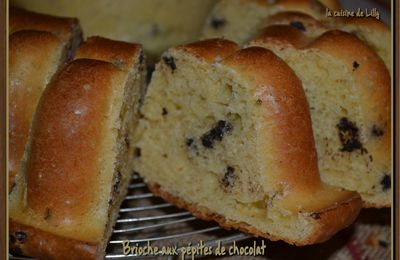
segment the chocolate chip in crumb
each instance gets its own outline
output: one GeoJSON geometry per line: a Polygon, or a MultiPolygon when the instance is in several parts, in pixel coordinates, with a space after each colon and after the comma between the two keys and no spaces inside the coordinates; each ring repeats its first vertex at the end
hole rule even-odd
{"type": "Polygon", "coordinates": [[[137,147],[136,146],[134,153],[136,158],[137,156],[137,158],[141,157],[141,148],[137,147]]]}
{"type": "Polygon", "coordinates": [[[170,67],[173,73],[175,71],[177,67],[176,66],[175,61],[174,63],[174,58],[169,56],[164,56],[163,59],[164,63],[170,67]]]}
{"type": "Polygon", "coordinates": [[[162,115],[164,116],[168,114],[168,110],[166,108],[162,108],[162,115]]]}
{"type": "Polygon", "coordinates": [[[381,240],[379,240],[379,245],[382,247],[386,248],[388,245],[389,244],[385,241],[381,240]]]}
{"type": "Polygon", "coordinates": [[[373,158],[371,154],[369,157],[370,162],[373,162],[373,158]]]}
{"type": "Polygon", "coordinates": [[[342,144],[341,152],[351,152],[358,149],[361,150],[361,153],[368,152],[362,145],[360,141],[359,140],[359,130],[354,122],[349,121],[348,119],[344,117],[345,118],[341,118],[340,123],[336,125],[339,131],[339,137],[342,144]]]}
{"type": "Polygon", "coordinates": [[[163,154],[163,157],[166,158],[168,157],[167,154],[163,154]]]}
{"type": "Polygon", "coordinates": [[[226,22],[227,21],[223,18],[212,17],[210,24],[214,29],[218,29],[224,26],[225,26],[226,22]]]}
{"type": "Polygon", "coordinates": [[[261,105],[262,104],[262,100],[261,99],[257,99],[256,102],[256,104],[261,105]]]}
{"type": "Polygon", "coordinates": [[[293,21],[290,23],[290,27],[291,26],[298,29],[302,31],[306,31],[306,28],[302,22],[298,21],[293,21]]]}
{"type": "Polygon", "coordinates": [[[383,191],[385,191],[391,188],[391,179],[390,175],[385,174],[380,183],[382,186],[383,191]]]}
{"type": "Polygon", "coordinates": [[[228,165],[225,173],[221,181],[222,185],[226,188],[231,187],[233,186],[236,178],[236,175],[234,174],[235,170],[233,167],[229,166],[228,165]]]}
{"type": "Polygon", "coordinates": [[[186,144],[188,147],[192,146],[193,142],[194,144],[194,139],[192,138],[187,138],[186,140],[186,144]]]}
{"type": "Polygon", "coordinates": [[[231,132],[233,128],[232,124],[223,120],[219,120],[216,125],[215,127],[214,127],[209,131],[202,135],[201,140],[204,147],[209,148],[213,148],[214,142],[217,141],[222,141],[224,135],[229,133],[231,132]]]}
{"type": "Polygon", "coordinates": [[[310,216],[314,219],[317,220],[321,218],[320,213],[316,212],[314,214],[313,212],[310,216]]]}
{"type": "Polygon", "coordinates": [[[360,66],[358,62],[354,61],[353,64],[353,71],[354,71],[360,66]]]}
{"type": "Polygon", "coordinates": [[[375,125],[373,125],[372,131],[372,135],[378,137],[382,136],[384,133],[384,131],[380,128],[375,125]]]}
{"type": "Polygon", "coordinates": [[[15,236],[19,242],[23,243],[27,241],[26,240],[27,236],[25,232],[21,231],[17,231],[16,233],[15,231],[15,236]]]}

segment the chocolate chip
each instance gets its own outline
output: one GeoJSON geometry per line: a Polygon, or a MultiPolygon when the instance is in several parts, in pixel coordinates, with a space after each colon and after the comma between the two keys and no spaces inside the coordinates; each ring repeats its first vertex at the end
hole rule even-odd
{"type": "Polygon", "coordinates": [[[380,183],[382,186],[383,191],[387,190],[391,188],[391,179],[390,175],[385,174],[380,183]]]}
{"type": "Polygon", "coordinates": [[[233,186],[236,179],[236,175],[234,174],[235,170],[233,167],[229,166],[228,165],[225,173],[221,181],[222,185],[226,188],[231,187],[233,186]]]}
{"type": "Polygon", "coordinates": [[[380,246],[385,248],[389,245],[388,244],[386,241],[380,240],[378,242],[380,246]]]}
{"type": "Polygon", "coordinates": [[[188,147],[192,146],[193,142],[194,144],[194,139],[193,138],[189,138],[187,139],[186,140],[186,144],[188,147]]]}
{"type": "Polygon", "coordinates": [[[256,104],[261,105],[262,104],[262,100],[261,99],[257,99],[256,102],[256,104]]]}
{"type": "Polygon", "coordinates": [[[168,157],[167,154],[163,154],[163,157],[166,158],[168,157]]]}
{"type": "Polygon", "coordinates": [[[170,67],[173,73],[175,71],[177,67],[176,66],[175,61],[174,63],[174,58],[169,56],[164,56],[163,59],[164,63],[170,67]]]}
{"type": "Polygon", "coordinates": [[[359,140],[359,130],[354,122],[349,121],[347,118],[341,118],[340,122],[336,125],[339,131],[339,137],[342,144],[341,152],[351,152],[358,149],[363,153],[368,151],[364,148],[359,140]]]}
{"type": "Polygon", "coordinates": [[[136,146],[134,153],[135,157],[139,158],[140,156],[141,158],[141,148],[137,147],[136,146]]]}
{"type": "Polygon", "coordinates": [[[302,22],[298,21],[293,21],[290,23],[290,27],[291,26],[298,29],[302,31],[306,31],[306,28],[302,22]]]}
{"type": "Polygon", "coordinates": [[[373,125],[372,131],[372,135],[376,136],[377,137],[382,136],[384,133],[384,131],[380,128],[375,125],[373,125]]]}
{"type": "Polygon", "coordinates": [[[321,218],[320,213],[316,212],[314,214],[313,212],[310,216],[314,219],[317,220],[321,218]]]}
{"type": "Polygon", "coordinates": [[[370,162],[373,162],[373,158],[371,154],[369,157],[370,162]]]}
{"type": "Polygon", "coordinates": [[[224,26],[225,26],[226,22],[227,21],[223,18],[220,18],[212,17],[210,25],[215,29],[218,29],[224,26]]]}
{"type": "Polygon", "coordinates": [[[359,63],[358,64],[355,60],[353,63],[353,71],[354,71],[360,66],[359,63]]]}
{"type": "Polygon", "coordinates": [[[206,133],[202,135],[201,140],[204,147],[209,148],[213,148],[214,142],[217,141],[222,141],[224,135],[230,133],[233,128],[232,124],[228,122],[221,120],[219,120],[216,125],[216,126],[206,133]]]}
{"type": "Polygon", "coordinates": [[[166,108],[162,108],[162,115],[164,116],[168,114],[168,110],[166,108]]]}
{"type": "Polygon", "coordinates": [[[150,83],[152,75],[155,69],[155,65],[153,64],[149,64],[148,66],[147,64],[146,75],[146,84],[148,85],[150,83]]]}
{"type": "Polygon", "coordinates": [[[15,231],[15,235],[18,241],[22,243],[25,243],[26,241],[27,236],[25,232],[21,231],[17,231],[16,233],[15,231]]]}

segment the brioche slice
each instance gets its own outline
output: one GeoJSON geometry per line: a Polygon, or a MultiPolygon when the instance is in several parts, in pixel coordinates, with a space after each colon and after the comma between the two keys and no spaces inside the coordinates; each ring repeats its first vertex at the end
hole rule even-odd
{"type": "Polygon", "coordinates": [[[338,18],[338,17],[326,19],[320,21],[307,14],[296,12],[281,12],[266,18],[267,19],[259,25],[264,28],[268,26],[281,24],[285,25],[289,25],[302,31],[307,37],[317,37],[328,31],[335,29],[339,29],[353,34],[370,46],[382,59],[390,72],[392,60],[391,45],[391,33],[389,27],[384,23],[374,18],[338,18]]]}
{"type": "Polygon", "coordinates": [[[14,184],[14,179],[19,169],[21,160],[28,137],[32,117],[40,97],[43,91],[53,75],[58,69],[62,65],[69,59],[81,41],[82,37],[78,21],[76,19],[51,17],[43,15],[30,13],[20,9],[10,8],[10,15],[9,59],[9,91],[10,104],[9,108],[10,114],[9,123],[10,127],[9,136],[9,189],[11,190],[14,184]],[[47,26],[39,26],[42,23],[47,26]]]}
{"type": "Polygon", "coordinates": [[[132,134],[138,119],[137,110],[144,79],[143,55],[139,45],[113,41],[97,37],[89,39],[80,47],[74,60],[59,71],[43,93],[36,111],[26,151],[21,165],[21,169],[16,178],[16,185],[10,196],[9,212],[10,220],[10,248],[14,252],[43,259],[103,259],[107,242],[119,210],[120,205],[125,196],[133,167],[130,159],[133,155],[132,134]]]}
{"type": "Polygon", "coordinates": [[[353,192],[343,191],[321,183],[318,175],[317,160],[307,102],[299,80],[288,66],[271,52],[261,48],[240,49],[235,43],[225,40],[214,39],[173,48],[164,54],[152,77],[141,112],[142,116],[135,134],[136,155],[134,166],[154,193],[173,203],[190,211],[199,218],[216,221],[225,228],[236,228],[255,235],[299,245],[304,245],[325,241],[339,230],[349,225],[358,214],[361,204],[359,195],[353,192]]]}
{"type": "Polygon", "coordinates": [[[391,93],[390,76],[383,62],[376,53],[354,35],[340,31],[330,31],[317,38],[307,37],[301,30],[285,25],[268,26],[262,34],[248,45],[253,46],[261,46],[272,50],[280,57],[287,62],[301,79],[310,106],[314,136],[316,142],[319,159],[319,167],[322,180],[327,183],[360,193],[366,207],[387,207],[391,205],[391,93]]]}
{"type": "Polygon", "coordinates": [[[254,37],[263,26],[260,25],[266,18],[276,13],[284,11],[295,11],[308,14],[318,19],[324,19],[327,7],[335,11],[341,7],[337,0],[326,0],[322,1],[314,0],[276,0],[272,1],[260,0],[219,0],[214,7],[206,21],[203,31],[202,37],[206,38],[223,37],[234,41],[240,44],[242,44],[254,37]]]}

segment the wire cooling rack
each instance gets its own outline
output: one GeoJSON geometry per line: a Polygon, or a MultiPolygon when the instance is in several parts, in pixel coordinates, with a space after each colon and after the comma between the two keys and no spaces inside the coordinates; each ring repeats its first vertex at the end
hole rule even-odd
{"type": "MultiPolygon", "coordinates": [[[[152,247],[177,246],[177,252],[181,253],[182,248],[190,245],[195,246],[202,241],[205,247],[211,247],[215,248],[218,244],[223,245],[227,245],[249,238],[250,236],[237,231],[229,231],[221,228],[215,222],[199,220],[188,212],[178,208],[171,204],[157,197],[148,190],[146,185],[138,175],[133,175],[129,188],[128,193],[120,209],[120,213],[106,251],[106,259],[136,259],[160,257],[174,260],[174,256],[168,255],[153,255],[133,254],[125,255],[123,252],[123,242],[129,241],[130,247],[145,247],[149,242],[152,247]]],[[[15,257],[10,255],[10,259],[32,259],[28,258],[15,257]]],[[[201,257],[197,254],[196,258],[201,257]]]]}

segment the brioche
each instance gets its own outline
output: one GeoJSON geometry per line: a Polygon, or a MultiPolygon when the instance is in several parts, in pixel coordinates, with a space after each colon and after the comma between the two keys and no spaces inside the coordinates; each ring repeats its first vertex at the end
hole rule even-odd
{"type": "Polygon", "coordinates": [[[332,185],[359,192],[366,207],[387,207],[391,205],[391,100],[390,75],[384,63],[375,52],[355,36],[348,33],[336,30],[327,32],[316,38],[309,37],[299,29],[285,25],[274,25],[266,28],[249,46],[261,46],[272,50],[292,68],[301,80],[310,106],[314,135],[318,152],[320,173],[323,181],[332,185]]]}
{"type": "Polygon", "coordinates": [[[271,1],[261,0],[219,0],[215,5],[208,17],[205,25],[203,29],[202,37],[206,39],[208,38],[221,37],[232,40],[240,44],[245,43],[257,34],[260,28],[264,28],[260,24],[268,17],[276,13],[284,11],[295,11],[308,14],[318,19],[325,18],[326,8],[336,10],[340,8],[340,4],[335,0],[326,0],[322,1],[312,0],[275,0],[271,1]]]}
{"type": "Polygon", "coordinates": [[[13,186],[15,176],[18,172],[20,163],[28,137],[31,120],[39,99],[43,91],[53,75],[58,69],[62,65],[69,59],[81,41],[82,37],[79,22],[75,19],[54,17],[38,14],[30,13],[24,10],[11,8],[9,22],[10,26],[9,47],[9,92],[10,103],[9,110],[9,124],[10,128],[9,135],[9,189],[11,190],[13,186]]]}
{"type": "Polygon", "coordinates": [[[207,16],[214,4],[215,0],[122,0],[115,1],[103,0],[87,0],[83,1],[79,0],[11,0],[10,3],[33,11],[42,12],[54,15],[67,15],[79,18],[86,36],[100,35],[109,38],[132,42],[141,42],[146,53],[158,59],[161,53],[171,46],[197,40],[201,31],[207,16]]]}
{"type": "Polygon", "coordinates": [[[78,50],[74,60],[61,69],[53,78],[44,92],[36,110],[28,143],[21,165],[21,169],[16,178],[16,185],[10,196],[9,212],[10,220],[10,247],[12,252],[44,259],[104,259],[105,249],[119,210],[120,205],[125,196],[133,167],[131,159],[134,153],[132,144],[133,129],[138,119],[137,111],[144,79],[144,59],[140,45],[113,41],[92,36],[78,50]]]}
{"type": "Polygon", "coordinates": [[[347,18],[331,17],[320,21],[307,14],[296,12],[281,12],[274,15],[267,17],[265,21],[261,22],[259,26],[264,28],[268,26],[281,24],[284,25],[290,25],[295,28],[300,29],[307,37],[317,37],[330,30],[335,29],[339,29],[353,34],[370,46],[382,59],[390,73],[391,65],[391,33],[389,27],[382,22],[374,18],[347,18]]]}
{"type": "Polygon", "coordinates": [[[142,117],[135,132],[135,157],[134,168],[148,184],[152,192],[175,204],[188,210],[199,218],[216,221],[225,228],[236,228],[255,235],[299,245],[311,244],[324,241],[353,221],[359,212],[361,201],[357,193],[345,191],[322,184],[319,179],[316,154],[307,102],[299,80],[288,66],[271,52],[261,48],[251,48],[240,50],[236,44],[227,40],[213,39],[172,48],[163,55],[154,72],[141,111],[142,117]]]}

